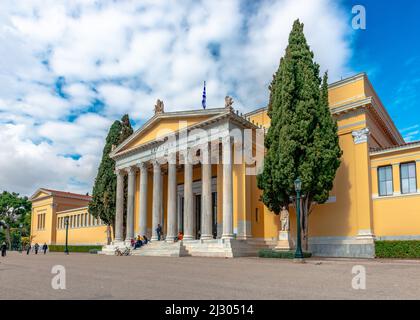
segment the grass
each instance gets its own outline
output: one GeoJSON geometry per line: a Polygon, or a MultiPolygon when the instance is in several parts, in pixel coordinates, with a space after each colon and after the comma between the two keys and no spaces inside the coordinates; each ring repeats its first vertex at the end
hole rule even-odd
{"type": "Polygon", "coordinates": [[[380,258],[415,259],[420,259],[420,241],[416,240],[410,240],[406,241],[375,241],[375,254],[376,258],[380,258]]]}
{"type": "MultiPolygon", "coordinates": [[[[97,253],[97,252],[102,250],[102,246],[86,245],[79,245],[81,246],[73,245],[69,245],[68,248],[69,252],[76,252],[93,253],[97,253]]],[[[64,252],[65,250],[65,246],[63,245],[50,245],[49,247],[49,251],[52,252],[64,252]]]]}

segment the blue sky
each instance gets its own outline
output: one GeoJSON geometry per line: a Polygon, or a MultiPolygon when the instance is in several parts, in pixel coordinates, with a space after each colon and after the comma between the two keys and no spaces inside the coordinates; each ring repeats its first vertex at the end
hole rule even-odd
{"type": "Polygon", "coordinates": [[[365,6],[367,22],[366,29],[354,32],[353,46],[353,56],[349,64],[353,70],[366,71],[374,87],[398,128],[407,142],[416,140],[420,140],[420,10],[420,1],[401,0],[393,4],[386,2],[374,0],[364,0],[360,1],[344,1],[344,7],[350,8],[357,3],[365,6]]]}
{"type": "Polygon", "coordinates": [[[244,112],[267,105],[268,86],[284,51],[293,21],[298,18],[305,24],[305,33],[322,71],[328,70],[332,82],[362,71],[367,72],[375,88],[404,137],[409,141],[420,139],[420,117],[417,99],[419,88],[420,46],[416,33],[420,28],[417,16],[420,11],[418,1],[401,0],[397,5],[381,5],[381,1],[317,0],[225,0],[217,1],[181,0],[177,1],[139,0],[114,1],[110,0],[1,0],[0,5],[0,143],[0,188],[30,195],[38,186],[77,192],[90,192],[95,177],[107,131],[112,122],[127,112],[136,128],[151,116],[157,99],[163,99],[167,111],[201,108],[202,83],[207,82],[207,107],[222,107],[225,95],[231,95],[235,102],[234,107],[244,112]],[[351,10],[354,4],[363,4],[367,11],[367,30],[354,30],[351,25],[351,10]]]}

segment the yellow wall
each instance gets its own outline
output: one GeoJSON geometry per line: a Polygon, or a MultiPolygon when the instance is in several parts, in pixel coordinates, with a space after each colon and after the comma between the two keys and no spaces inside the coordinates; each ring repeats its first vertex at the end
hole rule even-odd
{"type": "Polygon", "coordinates": [[[371,159],[372,165],[371,170],[372,182],[373,216],[374,227],[376,236],[416,236],[420,235],[420,146],[402,150],[390,150],[386,152],[378,154],[372,154],[371,159]],[[400,163],[416,162],[417,186],[417,192],[410,194],[401,194],[400,179],[400,163]],[[394,195],[383,197],[378,196],[378,167],[392,165],[393,171],[393,189],[394,195]]]}
{"type": "MultiPolygon", "coordinates": [[[[88,222],[85,227],[85,220],[78,226],[69,225],[68,234],[68,243],[71,245],[103,245],[107,243],[107,227],[99,220],[95,220],[94,217],[89,215],[88,212],[87,208],[77,208],[79,209],[70,210],[62,212],[57,212],[57,222],[66,217],[82,215],[88,214],[88,222]]],[[[65,226],[61,224],[57,224],[57,233],[56,244],[65,244],[66,234],[65,226]]]]}

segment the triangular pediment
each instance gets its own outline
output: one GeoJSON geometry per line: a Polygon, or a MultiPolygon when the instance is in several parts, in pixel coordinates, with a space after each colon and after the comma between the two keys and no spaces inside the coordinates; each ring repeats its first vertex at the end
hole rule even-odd
{"type": "Polygon", "coordinates": [[[153,117],[116,148],[112,154],[115,155],[121,152],[126,151],[144,144],[157,140],[162,137],[167,135],[198,124],[216,116],[220,115],[226,112],[226,109],[222,108],[217,109],[199,110],[174,112],[158,114],[153,117]]]}
{"type": "Polygon", "coordinates": [[[35,201],[52,195],[52,193],[48,191],[41,188],[42,189],[38,189],[29,199],[31,201],[35,201]]]}

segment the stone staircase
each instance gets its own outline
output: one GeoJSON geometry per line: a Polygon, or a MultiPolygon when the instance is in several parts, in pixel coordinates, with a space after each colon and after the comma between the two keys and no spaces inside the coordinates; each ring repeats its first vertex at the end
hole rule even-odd
{"type": "MultiPolygon", "coordinates": [[[[135,250],[131,250],[131,255],[138,256],[154,256],[177,257],[191,256],[206,257],[214,257],[227,258],[240,257],[257,256],[259,249],[274,247],[276,242],[271,243],[252,239],[245,240],[227,239],[215,239],[213,240],[191,240],[179,241],[174,243],[170,243],[163,241],[154,241],[135,250]]],[[[100,254],[113,255],[117,247],[124,250],[125,244],[123,243],[104,246],[100,254]]]]}
{"type": "Polygon", "coordinates": [[[173,243],[168,243],[164,241],[153,241],[148,244],[141,247],[135,250],[131,250],[131,254],[135,256],[156,256],[175,257],[188,256],[189,254],[185,247],[181,241],[173,243]]]}

